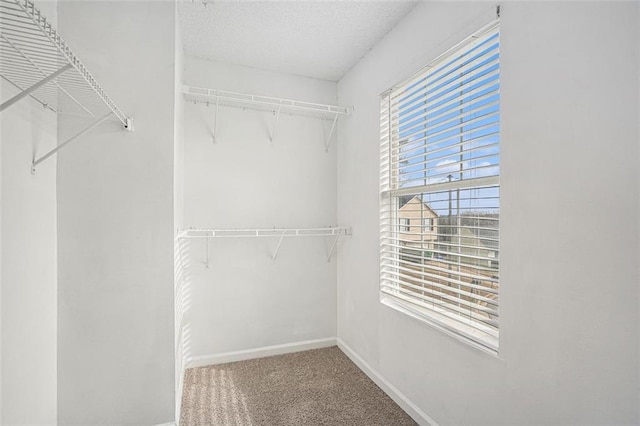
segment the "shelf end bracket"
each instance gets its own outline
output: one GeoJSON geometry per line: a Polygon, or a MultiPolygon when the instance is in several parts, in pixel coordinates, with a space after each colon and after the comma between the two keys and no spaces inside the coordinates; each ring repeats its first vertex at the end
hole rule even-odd
{"type": "Polygon", "coordinates": [[[125,119],[124,125],[124,129],[130,132],[133,132],[134,130],[133,118],[127,117],[125,119]]]}
{"type": "Polygon", "coordinates": [[[209,238],[208,235],[205,239],[205,268],[209,269],[209,238]]]}
{"type": "Polygon", "coordinates": [[[328,152],[330,144],[331,139],[333,134],[334,133],[336,124],[337,124],[338,114],[336,113],[334,118],[332,124],[329,134],[325,142],[325,152],[328,152]]]}
{"type": "Polygon", "coordinates": [[[271,132],[270,139],[271,143],[273,143],[275,136],[279,120],[281,109],[281,105],[279,105],[277,110],[276,115],[275,121],[273,127],[272,134],[271,132]]]}
{"type": "Polygon", "coordinates": [[[218,121],[219,103],[219,99],[220,98],[216,97],[216,104],[214,120],[214,125],[212,135],[212,142],[215,143],[217,142],[217,125],[218,121]]]}
{"type": "Polygon", "coordinates": [[[332,256],[335,250],[338,240],[340,236],[339,234],[336,234],[333,240],[333,242],[329,251],[327,258],[327,262],[330,262],[332,256]]]}
{"type": "Polygon", "coordinates": [[[285,233],[282,233],[280,237],[274,253],[272,257],[272,260],[275,261],[277,257],[279,251],[283,240],[285,235],[285,233]]]}

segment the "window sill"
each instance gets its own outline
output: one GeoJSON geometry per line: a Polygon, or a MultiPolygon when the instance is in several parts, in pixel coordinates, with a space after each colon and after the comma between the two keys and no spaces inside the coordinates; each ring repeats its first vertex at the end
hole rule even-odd
{"type": "MultiPolygon", "coordinates": [[[[498,354],[498,350],[490,347],[486,344],[479,341],[466,334],[464,330],[460,330],[465,326],[462,324],[442,316],[436,319],[432,313],[414,306],[402,302],[383,292],[380,292],[380,302],[385,305],[397,311],[401,312],[422,322],[427,324],[432,327],[437,329],[451,337],[467,345],[479,350],[496,358],[501,359],[498,354]]],[[[477,331],[469,327],[468,334],[472,334],[477,331]]]]}

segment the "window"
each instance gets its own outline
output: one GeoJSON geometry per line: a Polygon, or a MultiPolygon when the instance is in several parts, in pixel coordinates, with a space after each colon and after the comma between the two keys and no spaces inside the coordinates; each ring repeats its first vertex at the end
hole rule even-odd
{"type": "Polygon", "coordinates": [[[408,218],[399,218],[400,227],[399,231],[402,232],[406,232],[406,233],[410,232],[410,219],[408,218]]]}
{"type": "Polygon", "coordinates": [[[497,353],[499,332],[499,149],[500,111],[499,26],[495,21],[439,57],[414,76],[381,95],[381,302],[424,320],[490,352],[497,353]],[[407,229],[408,218],[422,219],[422,226],[407,229]]]}

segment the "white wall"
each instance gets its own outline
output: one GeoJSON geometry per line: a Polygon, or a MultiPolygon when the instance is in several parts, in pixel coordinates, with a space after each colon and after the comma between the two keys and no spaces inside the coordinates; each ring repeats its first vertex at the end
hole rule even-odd
{"type": "MultiPolygon", "coordinates": [[[[42,155],[56,145],[56,115],[31,98],[25,98],[2,112],[1,146],[2,176],[1,180],[2,278],[1,318],[2,354],[2,424],[55,424],[56,418],[56,194],[56,159],[52,158],[39,166],[36,175],[30,174],[30,165],[34,155],[42,155]]],[[[19,92],[2,79],[2,99],[6,100],[19,92]]]]}
{"type": "MultiPolygon", "coordinates": [[[[56,158],[51,158],[39,166],[36,175],[30,174],[30,165],[35,155],[39,156],[56,146],[57,115],[31,98],[25,98],[0,113],[0,234],[1,238],[0,263],[0,424],[56,424],[56,310],[57,277],[56,264],[56,158]]],[[[5,101],[17,94],[17,89],[2,78],[0,85],[1,100],[5,101]]],[[[37,4],[50,22],[56,23],[56,2],[37,4]]]]}
{"type": "MultiPolygon", "coordinates": [[[[308,117],[281,115],[274,142],[270,144],[269,135],[275,118],[273,113],[225,107],[219,107],[216,144],[212,142],[215,108],[185,102],[184,226],[227,228],[318,227],[336,225],[336,160],[335,137],[328,154],[324,148],[324,138],[332,124],[308,117]]],[[[190,244],[190,290],[191,300],[189,316],[190,338],[190,357],[200,357],[273,345],[336,337],[336,259],[329,263],[325,259],[330,241],[319,238],[302,238],[284,239],[276,262],[270,260],[277,240],[252,238],[234,239],[226,238],[210,240],[210,268],[204,266],[205,242],[193,240],[190,244]]],[[[188,85],[332,104],[336,102],[336,83],[201,60],[186,57],[185,81],[188,85]]]]}
{"type": "Polygon", "coordinates": [[[186,249],[177,238],[180,229],[184,227],[182,217],[184,209],[183,197],[184,137],[184,105],[182,99],[182,93],[184,62],[184,52],[177,10],[178,2],[175,2],[176,11],[175,40],[175,62],[174,91],[175,101],[174,106],[175,110],[174,115],[174,199],[173,203],[174,211],[174,295],[175,317],[175,359],[176,419],[180,418],[181,399],[184,373],[186,366],[186,353],[188,349],[186,344],[187,330],[185,321],[188,308],[188,296],[185,285],[187,271],[186,266],[186,249]]]}
{"type": "Polygon", "coordinates": [[[184,129],[184,104],[182,99],[182,95],[184,74],[184,48],[181,36],[181,30],[179,24],[177,7],[179,2],[175,2],[175,24],[174,71],[174,174],[174,230],[177,236],[177,230],[183,226],[183,181],[184,129]]]}
{"type": "MultiPolygon", "coordinates": [[[[135,133],[124,132],[117,121],[106,123],[62,151],[58,157],[58,245],[59,261],[58,402],[59,424],[156,424],[174,421],[174,289],[173,285],[174,117],[175,5],[171,2],[62,2],[59,6],[59,30],[117,105],[134,118],[135,133]]],[[[79,120],[61,115],[58,139],[63,140],[83,125],[79,120]]]]}
{"type": "Polygon", "coordinates": [[[353,237],[345,241],[338,258],[338,337],[422,410],[441,424],[633,424],[640,420],[638,410],[638,254],[638,15],[638,3],[590,2],[586,3],[508,2],[502,4],[501,32],[502,190],[500,359],[487,355],[378,302],[379,243],[378,198],[379,113],[377,95],[406,77],[493,18],[494,3],[421,3],[338,83],[339,103],[355,105],[354,116],[340,125],[338,148],[338,223],[353,223],[353,237]]]}
{"type": "MultiPolygon", "coordinates": [[[[2,198],[2,184],[3,180],[2,175],[2,148],[3,130],[2,132],[3,122],[1,115],[0,118],[0,423],[2,423],[3,409],[2,410],[3,402],[3,394],[2,390],[4,381],[2,372],[3,360],[3,335],[2,331],[3,323],[2,319],[3,317],[3,311],[2,307],[3,303],[2,292],[3,284],[2,275],[3,271],[2,264],[3,259],[2,252],[2,198]]],[[[0,95],[4,94],[3,84],[4,83],[0,82],[0,95]]]]}

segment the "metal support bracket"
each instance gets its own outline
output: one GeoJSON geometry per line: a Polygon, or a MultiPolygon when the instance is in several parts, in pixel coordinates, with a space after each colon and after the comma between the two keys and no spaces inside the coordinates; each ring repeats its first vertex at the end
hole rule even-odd
{"type": "Polygon", "coordinates": [[[217,141],[216,137],[217,135],[217,124],[218,120],[219,104],[219,98],[216,98],[216,104],[214,120],[214,126],[213,130],[212,139],[213,143],[216,143],[217,141]]]}
{"type": "Polygon", "coordinates": [[[41,163],[56,153],[65,146],[81,136],[89,132],[100,125],[110,117],[114,113],[110,112],[89,126],[70,138],[66,141],[58,145],[53,149],[48,152],[38,159],[32,162],[31,171],[32,174],[35,174],[36,167],[41,163]]]}
{"type": "Polygon", "coordinates": [[[327,258],[327,262],[330,262],[332,256],[337,244],[340,235],[336,235],[334,239],[328,254],[327,258]]]}
{"type": "Polygon", "coordinates": [[[275,261],[277,257],[279,251],[283,240],[285,235],[284,232],[280,237],[278,242],[274,253],[272,257],[272,260],[275,261]]]}
{"type": "Polygon", "coordinates": [[[332,136],[335,130],[335,127],[337,123],[338,115],[339,114],[336,114],[333,120],[331,128],[328,136],[325,142],[325,152],[328,152],[331,139],[332,136]]]}
{"type": "Polygon", "coordinates": [[[134,131],[133,120],[132,118],[126,117],[125,120],[124,129],[128,131],[132,132],[134,131]]]}
{"type": "Polygon", "coordinates": [[[270,140],[272,144],[274,141],[275,135],[277,128],[279,120],[281,110],[281,106],[278,106],[278,108],[276,114],[275,122],[274,123],[272,132],[270,136],[270,140]]]}
{"type": "Polygon", "coordinates": [[[205,240],[205,268],[209,269],[209,237],[206,237],[205,240]]]}
{"type": "Polygon", "coordinates": [[[26,89],[0,105],[0,112],[17,102],[23,98],[29,95],[36,90],[62,74],[72,68],[72,64],[68,64],[63,67],[26,89]]]}

